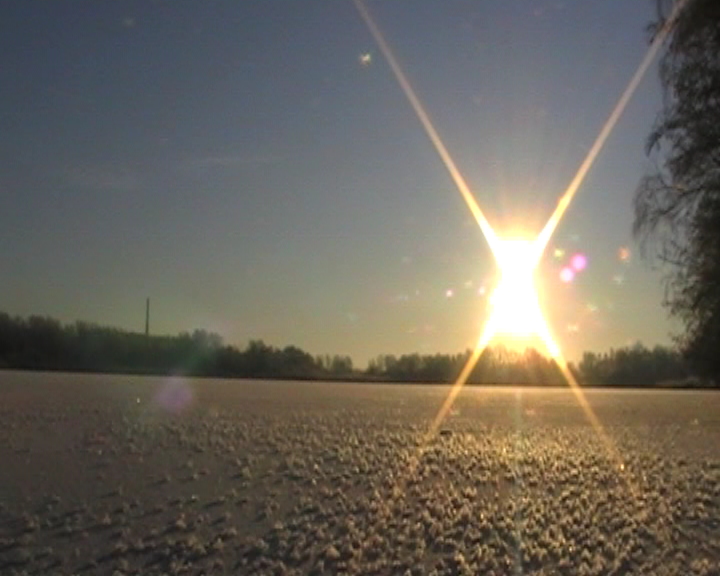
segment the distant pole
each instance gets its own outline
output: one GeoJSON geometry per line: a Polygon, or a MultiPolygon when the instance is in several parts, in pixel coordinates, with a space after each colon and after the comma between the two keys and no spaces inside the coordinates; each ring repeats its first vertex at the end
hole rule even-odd
{"type": "Polygon", "coordinates": [[[146,300],[146,309],[145,330],[145,335],[149,337],[149,330],[150,308],[150,299],[149,296],[146,300]]]}

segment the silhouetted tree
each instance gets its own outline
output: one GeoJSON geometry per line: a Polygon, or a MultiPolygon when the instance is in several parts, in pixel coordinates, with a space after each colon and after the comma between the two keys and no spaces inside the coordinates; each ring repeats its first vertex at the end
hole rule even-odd
{"type": "Polygon", "coordinates": [[[353,367],[352,359],[348,356],[334,355],[329,367],[329,372],[336,377],[342,377],[352,375],[353,367]]]}
{"type": "Polygon", "coordinates": [[[670,26],[670,38],[660,66],[660,77],[665,96],[663,108],[647,143],[648,153],[657,152],[660,158],[658,170],[643,179],[636,192],[634,233],[647,244],[648,239],[656,240],[656,252],[668,268],[665,303],[671,313],[684,323],[684,334],[678,339],[682,350],[704,375],[716,378],[720,373],[720,268],[720,2],[716,0],[688,0],[674,21],[669,21],[671,0],[658,0],[659,17],[652,30],[657,33],[666,25],[670,26]]]}

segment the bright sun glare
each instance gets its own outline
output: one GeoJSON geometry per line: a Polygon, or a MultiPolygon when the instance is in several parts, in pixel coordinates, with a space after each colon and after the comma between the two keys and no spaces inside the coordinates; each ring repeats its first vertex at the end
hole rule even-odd
{"type": "Polygon", "coordinates": [[[544,322],[541,313],[537,294],[534,283],[534,272],[536,267],[534,243],[523,239],[498,240],[495,255],[501,275],[499,282],[492,294],[489,302],[491,310],[489,321],[493,325],[495,333],[526,337],[536,335],[544,322]]]}
{"type": "Polygon", "coordinates": [[[542,233],[534,240],[518,238],[508,239],[500,239],[492,231],[487,237],[500,272],[500,279],[489,300],[490,311],[478,348],[483,348],[494,338],[499,335],[520,338],[539,337],[552,358],[560,360],[560,350],[552,335],[542,312],[534,281],[534,274],[545,247],[542,233]]]}

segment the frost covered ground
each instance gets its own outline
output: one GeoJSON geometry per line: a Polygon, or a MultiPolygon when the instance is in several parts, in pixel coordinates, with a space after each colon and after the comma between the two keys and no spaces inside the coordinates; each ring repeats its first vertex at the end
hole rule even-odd
{"type": "Polygon", "coordinates": [[[256,383],[151,378],[0,373],[0,574],[720,574],[720,393],[591,391],[586,394],[616,452],[601,438],[568,391],[471,388],[463,391],[436,438],[423,445],[424,433],[447,393],[447,388],[342,384],[256,383]]]}

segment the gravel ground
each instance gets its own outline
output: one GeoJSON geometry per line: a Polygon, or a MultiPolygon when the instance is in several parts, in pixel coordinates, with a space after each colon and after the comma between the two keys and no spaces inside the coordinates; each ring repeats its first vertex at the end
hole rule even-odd
{"type": "Polygon", "coordinates": [[[426,443],[425,433],[449,389],[440,387],[224,381],[0,372],[0,574],[673,574],[720,574],[720,393],[676,391],[587,391],[587,399],[604,427],[598,434],[568,390],[470,388],[463,391],[437,435],[426,443]]]}

